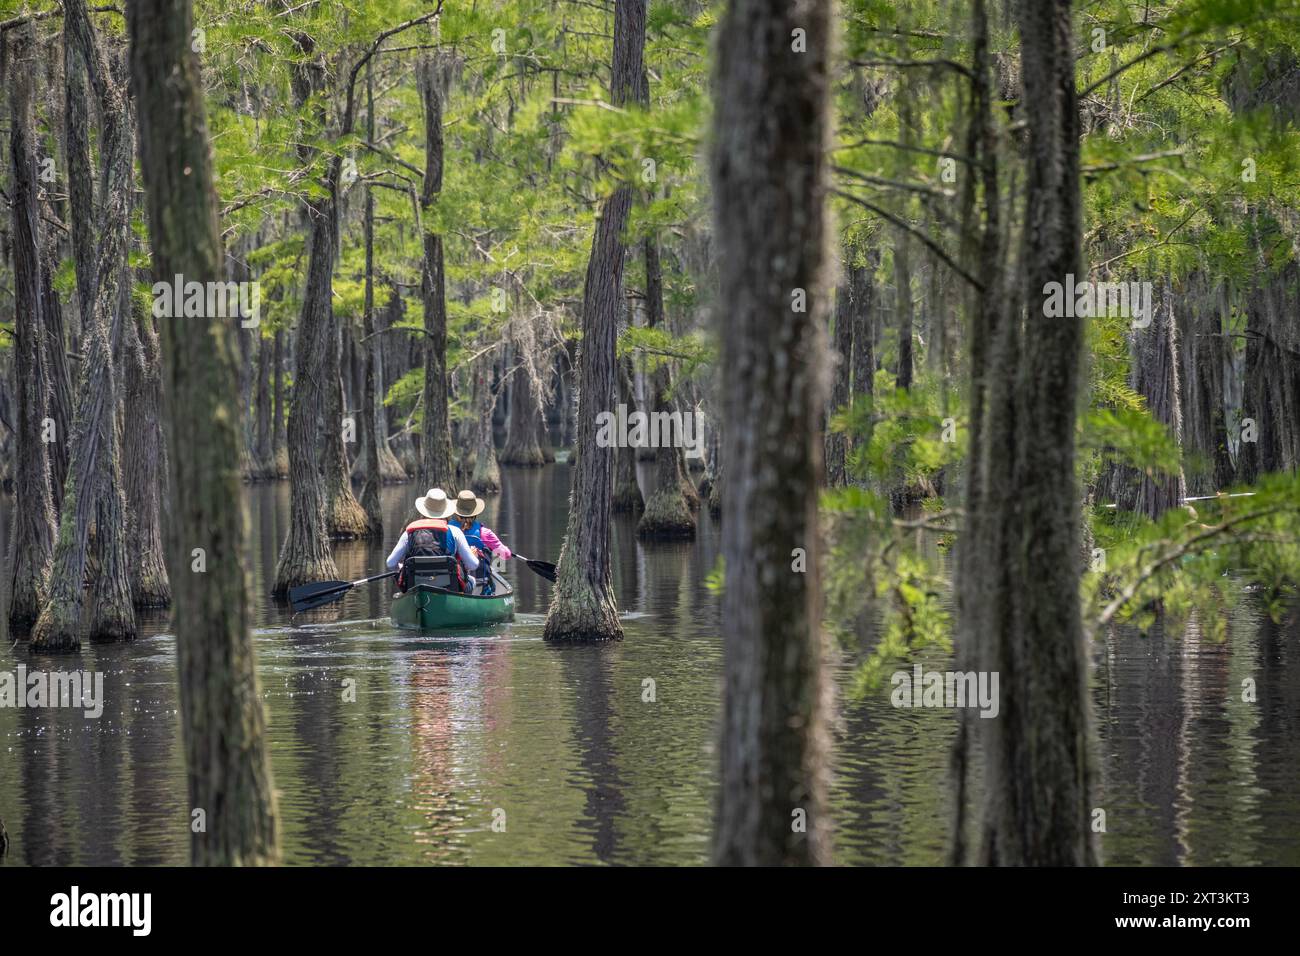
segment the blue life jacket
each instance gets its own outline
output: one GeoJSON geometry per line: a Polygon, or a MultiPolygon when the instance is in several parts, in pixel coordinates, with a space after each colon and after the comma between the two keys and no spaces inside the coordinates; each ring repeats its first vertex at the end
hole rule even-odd
{"type": "Polygon", "coordinates": [[[482,526],[480,522],[474,521],[469,528],[462,528],[462,531],[471,549],[478,551],[487,551],[486,547],[483,542],[482,537],[482,526]]]}

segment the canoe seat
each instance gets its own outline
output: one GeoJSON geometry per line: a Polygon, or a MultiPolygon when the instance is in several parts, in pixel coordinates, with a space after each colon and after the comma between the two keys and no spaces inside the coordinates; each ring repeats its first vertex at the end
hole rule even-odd
{"type": "Polygon", "coordinates": [[[441,555],[439,556],[413,556],[408,558],[404,567],[407,589],[414,584],[421,583],[428,584],[441,588],[459,592],[461,590],[457,570],[456,557],[441,555]]]}

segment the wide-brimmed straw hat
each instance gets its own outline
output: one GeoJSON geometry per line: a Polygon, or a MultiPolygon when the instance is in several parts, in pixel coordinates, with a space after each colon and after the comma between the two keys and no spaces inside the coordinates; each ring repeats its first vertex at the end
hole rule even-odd
{"type": "Polygon", "coordinates": [[[454,504],[454,512],[457,517],[466,518],[472,518],[483,512],[486,506],[484,500],[476,496],[473,491],[460,491],[454,504]]]}
{"type": "Polygon", "coordinates": [[[444,519],[450,516],[456,509],[456,502],[449,500],[445,491],[440,488],[433,488],[428,490],[425,496],[416,499],[415,506],[416,510],[427,518],[434,519],[444,519]]]}

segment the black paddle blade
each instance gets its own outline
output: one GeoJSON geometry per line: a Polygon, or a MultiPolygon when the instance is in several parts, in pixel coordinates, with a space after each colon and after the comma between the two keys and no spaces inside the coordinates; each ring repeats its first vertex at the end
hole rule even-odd
{"type": "Polygon", "coordinates": [[[323,606],[339,600],[346,594],[350,588],[335,593],[331,593],[308,599],[291,605],[293,613],[298,613],[323,606]]]}
{"type": "Polygon", "coordinates": [[[554,584],[557,580],[557,569],[555,564],[538,560],[526,560],[526,564],[528,568],[554,584]]]}
{"type": "Polygon", "coordinates": [[[349,582],[339,581],[328,581],[303,585],[290,589],[288,596],[292,609],[296,612],[318,606],[336,599],[354,586],[349,582]]]}

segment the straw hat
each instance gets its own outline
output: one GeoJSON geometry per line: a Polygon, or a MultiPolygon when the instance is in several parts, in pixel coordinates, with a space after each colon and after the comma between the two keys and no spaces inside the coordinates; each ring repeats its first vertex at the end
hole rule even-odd
{"type": "Polygon", "coordinates": [[[476,496],[473,491],[460,491],[454,504],[454,511],[456,516],[462,518],[472,518],[483,512],[486,506],[485,502],[476,496]]]}
{"type": "Polygon", "coordinates": [[[440,488],[433,488],[428,490],[425,496],[416,499],[415,507],[418,512],[427,518],[434,519],[444,519],[450,516],[456,509],[456,503],[449,500],[445,491],[440,488]]]}

